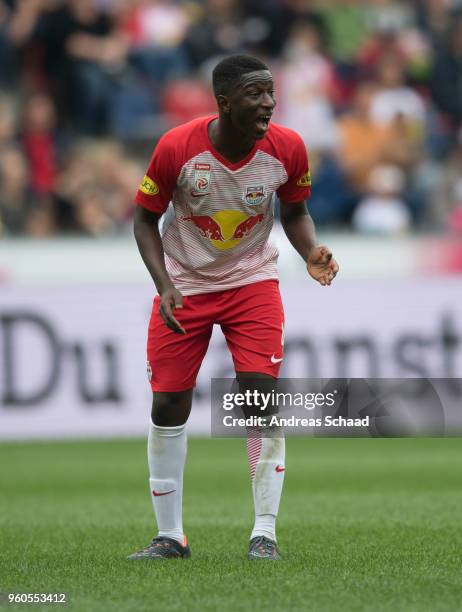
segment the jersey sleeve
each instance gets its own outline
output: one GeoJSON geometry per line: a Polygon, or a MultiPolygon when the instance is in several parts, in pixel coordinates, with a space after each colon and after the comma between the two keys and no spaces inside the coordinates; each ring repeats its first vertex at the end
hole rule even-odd
{"type": "Polygon", "coordinates": [[[175,159],[174,150],[171,143],[164,138],[161,138],[155,148],[146,173],[139,187],[135,198],[135,202],[145,208],[153,212],[160,213],[165,212],[172,197],[176,184],[178,174],[175,159]]]}
{"type": "Polygon", "coordinates": [[[290,142],[290,155],[286,164],[285,164],[288,177],[287,181],[277,190],[277,194],[282,204],[288,204],[302,201],[308,199],[311,194],[311,179],[306,148],[302,139],[295,133],[293,138],[290,142]]]}

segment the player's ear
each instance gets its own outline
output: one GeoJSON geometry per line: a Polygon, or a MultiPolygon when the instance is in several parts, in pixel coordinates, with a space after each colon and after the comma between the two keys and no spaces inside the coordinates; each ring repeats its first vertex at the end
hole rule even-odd
{"type": "Polygon", "coordinates": [[[229,113],[230,109],[230,105],[229,100],[227,96],[223,94],[218,94],[216,97],[218,107],[221,113],[225,114],[229,113]]]}

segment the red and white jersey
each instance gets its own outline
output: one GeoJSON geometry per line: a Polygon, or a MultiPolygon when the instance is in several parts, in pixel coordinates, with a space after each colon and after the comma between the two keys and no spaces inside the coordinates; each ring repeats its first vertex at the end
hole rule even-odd
{"type": "Polygon", "coordinates": [[[160,139],[155,149],[146,174],[138,190],[135,201],[150,211],[166,214],[162,232],[162,238],[167,270],[175,286],[185,295],[190,295],[223,290],[278,277],[276,264],[279,251],[268,240],[273,222],[273,194],[277,193],[283,206],[309,198],[311,185],[306,148],[301,138],[293,130],[271,123],[264,138],[257,141],[247,156],[238,163],[230,163],[215,150],[208,136],[208,125],[216,116],[199,118],[169,131],[160,139]]]}

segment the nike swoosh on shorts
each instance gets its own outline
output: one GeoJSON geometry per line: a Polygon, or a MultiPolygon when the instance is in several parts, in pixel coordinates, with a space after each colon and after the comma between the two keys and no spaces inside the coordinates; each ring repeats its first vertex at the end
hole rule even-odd
{"type": "Polygon", "coordinates": [[[271,362],[274,364],[281,362],[283,359],[283,357],[279,358],[276,358],[274,354],[271,357],[271,362]]]}

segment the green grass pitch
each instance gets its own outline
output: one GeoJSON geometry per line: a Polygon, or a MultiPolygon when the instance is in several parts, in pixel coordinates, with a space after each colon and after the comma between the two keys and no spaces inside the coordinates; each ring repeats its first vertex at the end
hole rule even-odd
{"type": "MultiPolygon", "coordinates": [[[[0,449],[0,592],[69,592],[71,610],[94,611],[189,610],[218,611],[363,611],[462,610],[462,439],[288,439],[286,480],[277,534],[284,560],[280,563],[246,561],[246,551],[253,515],[244,440],[214,439],[190,439],[185,481],[184,517],[193,557],[187,561],[128,562],[125,555],[147,544],[154,535],[154,521],[148,491],[144,441],[116,441],[1,444],[0,449]]],[[[28,605],[0,607],[28,609],[28,605]]]]}

